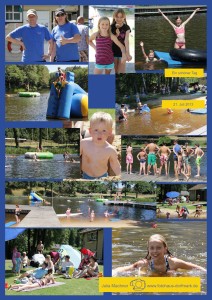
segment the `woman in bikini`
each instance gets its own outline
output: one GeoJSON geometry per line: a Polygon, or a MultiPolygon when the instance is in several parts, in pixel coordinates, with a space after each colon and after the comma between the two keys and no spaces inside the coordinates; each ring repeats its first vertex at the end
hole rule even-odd
{"type": "Polygon", "coordinates": [[[47,274],[44,278],[40,279],[35,279],[25,284],[19,284],[11,285],[9,289],[19,291],[42,287],[45,286],[50,283],[55,284],[55,281],[52,273],[52,269],[49,269],[47,274]]]}
{"type": "Polygon", "coordinates": [[[176,40],[174,46],[175,49],[184,49],[186,48],[185,43],[185,26],[193,17],[200,9],[201,8],[196,8],[186,21],[182,22],[182,20],[179,16],[175,19],[175,23],[177,24],[172,23],[168,17],[164,15],[164,14],[159,8],[158,11],[169,23],[173,28],[175,32],[176,36],[176,40]]]}

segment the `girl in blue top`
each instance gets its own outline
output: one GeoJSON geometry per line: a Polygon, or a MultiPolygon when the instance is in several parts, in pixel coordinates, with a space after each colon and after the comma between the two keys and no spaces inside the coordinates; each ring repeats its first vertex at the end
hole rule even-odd
{"type": "Polygon", "coordinates": [[[79,31],[76,25],[72,23],[70,23],[67,17],[67,15],[64,9],[60,8],[58,8],[55,12],[55,20],[56,26],[54,27],[52,31],[52,35],[54,43],[53,50],[51,57],[51,62],[55,61],[60,62],[78,62],[79,60],[78,48],[78,44],[77,44],[81,39],[79,31]]]}

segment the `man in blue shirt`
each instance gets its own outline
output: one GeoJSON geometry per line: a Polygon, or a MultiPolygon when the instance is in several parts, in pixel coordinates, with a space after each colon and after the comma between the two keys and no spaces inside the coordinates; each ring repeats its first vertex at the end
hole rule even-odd
{"type": "Polygon", "coordinates": [[[51,61],[64,62],[78,62],[79,60],[78,48],[78,44],[77,44],[81,39],[79,31],[76,25],[72,23],[70,23],[67,17],[67,15],[64,9],[63,8],[59,8],[55,10],[55,22],[57,25],[53,28],[52,32],[52,36],[55,43],[54,44],[53,53],[51,57],[51,61]]]}
{"type": "Polygon", "coordinates": [[[22,57],[22,62],[26,63],[37,62],[45,62],[47,58],[50,58],[52,51],[53,45],[53,41],[51,35],[46,27],[37,23],[38,16],[36,10],[31,9],[27,11],[27,18],[28,24],[22,26],[9,33],[6,37],[6,40],[15,44],[22,46],[23,50],[22,57]],[[44,55],[44,42],[45,40],[49,42],[49,49],[48,54],[44,55]]]}
{"type": "Polygon", "coordinates": [[[20,279],[26,277],[32,277],[36,279],[40,279],[44,277],[47,273],[48,271],[47,266],[48,268],[48,264],[45,262],[43,262],[42,266],[36,269],[28,271],[28,272],[21,274],[18,278],[20,279]]]}

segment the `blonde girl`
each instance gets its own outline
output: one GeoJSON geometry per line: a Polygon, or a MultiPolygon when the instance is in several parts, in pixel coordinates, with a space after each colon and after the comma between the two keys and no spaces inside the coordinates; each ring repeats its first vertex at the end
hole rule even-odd
{"type": "Polygon", "coordinates": [[[145,268],[150,271],[155,273],[162,274],[167,273],[171,271],[175,271],[178,269],[191,270],[195,269],[197,270],[206,271],[206,269],[202,267],[197,265],[177,258],[172,255],[168,248],[167,242],[163,236],[159,234],[151,235],[147,244],[147,254],[145,258],[131,265],[117,268],[113,272],[113,276],[115,276],[119,273],[128,271],[132,271],[136,269],[140,270],[141,269],[145,268]]]}
{"type": "Polygon", "coordinates": [[[106,17],[101,17],[98,22],[98,31],[92,34],[90,38],[89,39],[89,44],[96,52],[96,62],[94,72],[94,74],[110,74],[112,69],[114,68],[114,58],[112,49],[112,45],[113,41],[121,50],[122,54],[122,58],[121,60],[123,64],[126,60],[126,53],[125,46],[121,43],[118,40],[116,36],[111,33],[110,26],[110,20],[106,17]],[[95,44],[94,42],[95,39],[95,44]]]}
{"type": "MultiPolygon", "coordinates": [[[[129,35],[131,31],[131,30],[127,23],[126,19],[126,15],[123,9],[119,8],[113,14],[113,18],[111,26],[111,31],[117,38],[125,47],[126,51],[126,60],[129,61],[133,58],[130,54],[129,45],[129,35]]],[[[112,47],[114,58],[115,69],[115,73],[119,74],[120,73],[125,73],[126,71],[126,62],[122,63],[121,61],[122,55],[122,53],[119,47],[113,41],[112,47]]]]}

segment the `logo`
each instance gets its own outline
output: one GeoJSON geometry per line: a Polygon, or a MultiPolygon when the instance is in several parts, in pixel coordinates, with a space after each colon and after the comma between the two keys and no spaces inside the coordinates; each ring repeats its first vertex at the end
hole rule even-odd
{"type": "Polygon", "coordinates": [[[130,286],[133,286],[133,290],[141,291],[145,289],[146,285],[145,281],[140,279],[135,279],[137,280],[134,280],[130,282],[130,286]]]}

